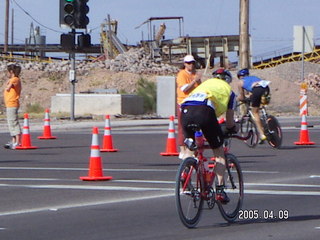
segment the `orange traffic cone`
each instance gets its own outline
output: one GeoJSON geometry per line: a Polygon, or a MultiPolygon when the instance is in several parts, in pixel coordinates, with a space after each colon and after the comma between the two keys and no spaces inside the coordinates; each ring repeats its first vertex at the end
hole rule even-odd
{"type": "Polygon", "coordinates": [[[27,149],[35,149],[39,147],[33,146],[31,144],[31,138],[29,130],[29,118],[27,113],[25,113],[24,116],[24,122],[23,129],[22,133],[21,146],[17,146],[16,149],[20,150],[27,149]]]}
{"type": "Polygon", "coordinates": [[[102,149],[99,150],[102,152],[116,152],[119,150],[113,148],[113,144],[111,132],[110,120],[110,116],[108,115],[106,115],[105,118],[105,125],[104,132],[103,145],[102,149]]]}
{"type": "Polygon", "coordinates": [[[46,109],[45,114],[44,125],[43,132],[43,136],[39,136],[38,139],[56,139],[57,137],[51,135],[51,129],[50,122],[49,109],[46,109]]]}
{"type": "Polygon", "coordinates": [[[311,141],[310,142],[309,135],[307,127],[308,124],[306,118],[306,111],[304,111],[302,115],[301,129],[300,132],[300,140],[298,142],[294,142],[294,144],[299,145],[313,145],[316,143],[311,141]]]}
{"type": "Polygon", "coordinates": [[[165,156],[178,156],[179,154],[177,151],[176,140],[175,135],[174,120],[174,116],[170,116],[170,120],[169,124],[168,135],[166,148],[166,152],[161,152],[160,155],[165,156]]]}
{"type": "Polygon", "coordinates": [[[100,155],[100,150],[98,138],[98,128],[93,126],[92,137],[91,152],[90,159],[88,176],[82,177],[80,177],[81,180],[88,181],[108,180],[112,179],[112,177],[110,176],[103,176],[102,167],[102,161],[100,155]]]}

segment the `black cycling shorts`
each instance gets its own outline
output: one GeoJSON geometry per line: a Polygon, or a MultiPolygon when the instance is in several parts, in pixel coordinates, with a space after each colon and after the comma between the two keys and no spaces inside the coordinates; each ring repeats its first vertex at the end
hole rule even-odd
{"type": "Polygon", "coordinates": [[[223,137],[223,133],[219,124],[214,110],[212,107],[204,105],[190,105],[186,106],[182,106],[181,113],[181,118],[182,126],[185,138],[194,138],[194,133],[191,128],[186,127],[190,124],[198,124],[200,127],[207,141],[212,149],[219,148],[223,143],[224,138],[223,137]]]}
{"type": "Polygon", "coordinates": [[[260,86],[256,87],[253,87],[251,97],[250,95],[251,106],[254,107],[260,107],[261,103],[261,99],[262,95],[267,94],[265,95],[269,94],[269,90],[270,91],[268,86],[264,88],[260,86]]]}

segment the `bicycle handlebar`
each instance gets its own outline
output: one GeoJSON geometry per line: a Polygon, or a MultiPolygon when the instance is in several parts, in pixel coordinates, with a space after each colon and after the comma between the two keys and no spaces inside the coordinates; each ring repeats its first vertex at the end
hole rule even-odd
{"type": "MultiPolygon", "coordinates": [[[[235,133],[226,133],[224,134],[224,138],[235,138],[243,141],[247,140],[252,137],[253,133],[253,132],[251,129],[248,133],[248,135],[243,137],[243,136],[238,135],[235,133]]],[[[191,124],[187,126],[189,127],[187,128],[191,128],[194,132],[199,131],[201,130],[200,126],[197,124],[191,124]]]]}

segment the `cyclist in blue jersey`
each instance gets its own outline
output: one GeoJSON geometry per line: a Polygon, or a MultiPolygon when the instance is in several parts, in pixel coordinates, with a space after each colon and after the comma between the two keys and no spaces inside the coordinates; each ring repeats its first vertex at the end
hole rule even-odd
{"type": "Polygon", "coordinates": [[[239,80],[238,88],[239,90],[239,95],[237,99],[237,100],[242,101],[246,100],[245,99],[245,94],[247,91],[250,95],[250,99],[252,110],[252,112],[254,116],[254,120],[257,126],[257,129],[259,133],[260,143],[263,143],[264,140],[266,140],[266,135],[265,137],[259,114],[259,108],[261,104],[261,100],[263,95],[269,95],[270,91],[269,86],[270,81],[262,80],[261,78],[254,76],[249,76],[249,70],[246,68],[238,71],[237,76],[239,80]]]}

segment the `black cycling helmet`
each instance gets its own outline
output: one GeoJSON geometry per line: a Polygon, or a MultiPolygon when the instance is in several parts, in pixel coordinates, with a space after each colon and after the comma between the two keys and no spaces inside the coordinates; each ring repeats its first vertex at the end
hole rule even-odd
{"type": "Polygon", "coordinates": [[[249,70],[246,68],[239,70],[237,74],[238,78],[241,76],[248,76],[249,74],[249,70]]]}
{"type": "Polygon", "coordinates": [[[230,84],[232,81],[232,76],[230,72],[229,71],[222,68],[215,70],[212,74],[214,78],[218,78],[224,80],[230,84]]]}

